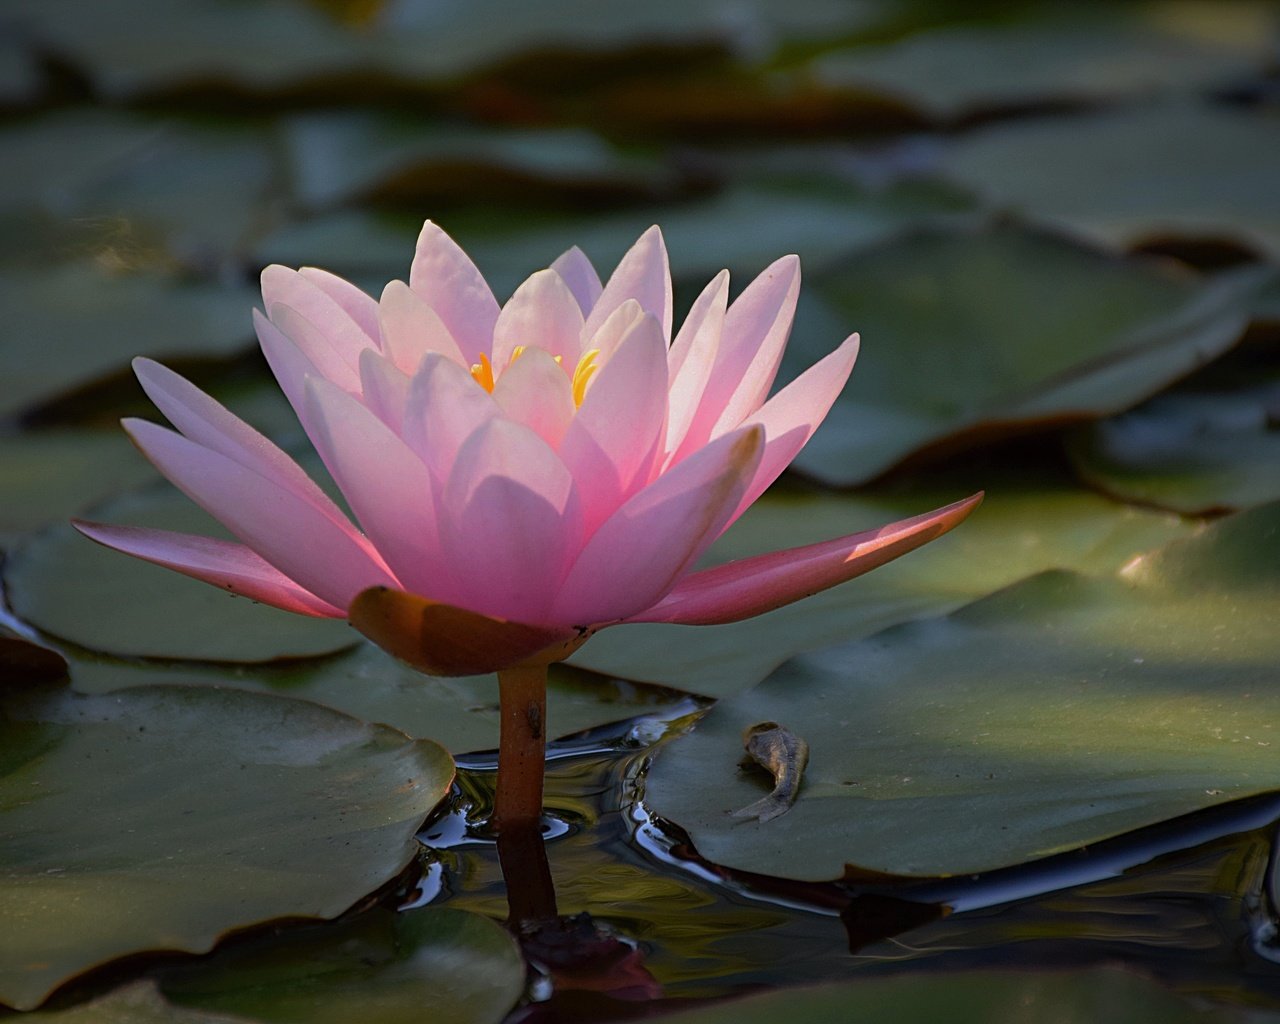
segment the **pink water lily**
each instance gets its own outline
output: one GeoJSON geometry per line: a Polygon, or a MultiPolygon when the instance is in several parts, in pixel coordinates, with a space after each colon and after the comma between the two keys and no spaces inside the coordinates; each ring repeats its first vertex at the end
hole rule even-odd
{"type": "Polygon", "coordinates": [[[377,300],[321,269],[270,266],[261,275],[265,314],[254,312],[261,350],[359,524],[359,529],[284,451],[182,378],[147,358],[134,363],[143,388],[178,431],[133,418],[124,424],[137,445],[170,480],[229,529],[241,543],[156,530],[79,522],[78,529],[99,542],[270,605],[309,615],[347,618],[390,650],[429,671],[459,673],[499,670],[535,656],[554,661],[596,628],[622,622],[722,623],[760,614],[863,573],[951,529],[976,505],[977,497],[884,528],[700,571],[690,571],[701,555],[783,471],[817,428],[849,376],[859,346],[856,334],[769,398],[796,306],[801,274],[794,255],[773,262],[730,304],[728,273],[723,271],[699,294],[674,338],[671,280],[662,235],[656,226],[642,234],[603,287],[589,260],[576,247],[528,279],[500,306],[472,261],[439,227],[426,222],[406,283],[394,280],[377,300]]]}

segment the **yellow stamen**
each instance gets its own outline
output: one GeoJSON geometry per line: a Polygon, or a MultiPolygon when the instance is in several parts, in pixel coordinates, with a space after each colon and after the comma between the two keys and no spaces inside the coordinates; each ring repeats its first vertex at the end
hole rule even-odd
{"type": "Polygon", "coordinates": [[[492,392],[495,384],[492,366],[487,356],[483,352],[479,356],[479,362],[471,366],[470,372],[474,379],[488,392],[492,392]]]}
{"type": "Polygon", "coordinates": [[[519,345],[514,348],[508,365],[513,364],[525,351],[527,347],[526,345],[519,345]]]}
{"type": "Polygon", "coordinates": [[[600,349],[592,349],[583,354],[574,372],[572,380],[572,389],[575,405],[580,406],[584,398],[588,383],[597,370],[596,359],[600,353],[600,349]]]}

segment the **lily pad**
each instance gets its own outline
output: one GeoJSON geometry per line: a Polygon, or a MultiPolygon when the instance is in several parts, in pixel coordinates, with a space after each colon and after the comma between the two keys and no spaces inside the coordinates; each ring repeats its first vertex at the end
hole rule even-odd
{"type": "Polygon", "coordinates": [[[99,264],[85,262],[0,272],[0,305],[7,310],[7,331],[15,343],[0,347],[0,377],[6,385],[0,397],[0,417],[12,415],[108,373],[125,372],[132,356],[225,356],[248,346],[252,333],[250,311],[256,302],[255,293],[246,287],[187,282],[165,274],[119,274],[99,264]]]}
{"type": "Polygon", "coordinates": [[[1127,414],[1090,425],[1072,436],[1068,449],[1076,469],[1087,483],[1124,499],[1195,514],[1234,510],[1280,499],[1280,378],[1234,390],[1186,390],[1159,396],[1127,414]]]}
{"type": "MultiPolygon", "coordinates": [[[[5,563],[4,578],[11,608],[19,618],[51,636],[91,650],[127,656],[242,662],[257,662],[330,653],[355,645],[361,639],[344,621],[299,616],[230,596],[217,588],[96,545],[62,522],[29,539],[5,563]]],[[[125,496],[95,511],[95,517],[138,526],[165,528],[228,538],[225,530],[166,482],[125,496]]]]}
{"type": "Polygon", "coordinates": [[[235,1019],[276,1024],[342,1024],[363,1019],[384,1024],[418,1024],[425,1017],[464,1024],[499,1024],[519,999],[525,987],[525,964],[514,938],[498,924],[476,914],[455,910],[430,908],[398,913],[378,908],[344,922],[305,934],[289,935],[287,943],[274,936],[221,952],[197,965],[167,973],[160,986],[167,998],[185,1008],[233,1014],[235,1019]]]}
{"type": "Polygon", "coordinates": [[[36,1011],[29,1014],[23,1019],[52,1024],[245,1024],[244,1018],[216,1014],[176,1006],[165,999],[151,980],[144,980],[125,985],[91,1001],[67,1009],[36,1011]]]}
{"type": "Polygon", "coordinates": [[[453,779],[453,765],[442,747],[311,704],[235,690],[155,686],[95,697],[53,687],[8,688],[0,698],[0,746],[5,752],[0,794],[4,825],[0,856],[6,872],[0,902],[0,1000],[21,1009],[35,1007],[60,983],[105,961],[147,950],[207,951],[229,930],[280,917],[333,917],[397,875],[416,855],[414,833],[453,779]]]}
{"type": "Polygon", "coordinates": [[[853,981],[768,992],[673,1013],[662,1018],[669,1024],[773,1024],[780,1019],[815,1021],[893,1020],[896,1024],[931,1024],[942,1019],[954,1024],[988,1024],[1011,1021],[1021,1024],[1065,1024],[1106,1020],[1142,1024],[1255,1024],[1262,1019],[1246,1009],[1201,1006],[1178,996],[1149,979],[1115,969],[1096,969],[1071,972],[987,970],[931,975],[916,972],[904,976],[863,978],[853,981]]]}
{"type": "Polygon", "coordinates": [[[1033,472],[986,476],[972,472],[963,482],[941,479],[931,487],[865,496],[770,493],[758,501],[709,551],[708,565],[831,538],[915,514],[983,486],[988,491],[983,505],[960,529],[865,577],[753,619],[722,626],[627,625],[599,632],[571,659],[574,664],[625,678],[648,680],[711,696],[724,696],[752,686],[794,653],[867,636],[903,621],[949,611],[1031,574],[1058,567],[1110,572],[1138,553],[1159,546],[1189,529],[1173,517],[1127,508],[1033,472]]]}
{"type": "Polygon", "coordinates": [[[1192,104],[1166,103],[1090,117],[1014,123],[972,134],[958,141],[943,166],[945,172],[976,191],[989,203],[1107,244],[1123,246],[1168,239],[1229,241],[1273,258],[1280,256],[1280,191],[1273,186],[1280,174],[1280,136],[1275,117],[1266,112],[1192,104]]]}
{"type": "MultiPolygon", "coordinates": [[[[495,675],[444,678],[425,675],[399,662],[366,641],[355,650],[324,659],[310,659],[276,665],[132,665],[102,660],[73,659],[72,684],[79,692],[99,694],[136,686],[159,683],[182,685],[233,687],[309,700],[367,720],[384,723],[410,735],[433,739],[455,754],[497,749],[499,730],[498,688],[495,675]]],[[[549,738],[562,737],[636,716],[688,710],[680,696],[660,688],[608,679],[570,667],[552,666],[549,682],[546,724],[549,738]]]]}
{"type": "Polygon", "coordinates": [[[713,862],[756,872],[812,880],[841,877],[847,864],[902,876],[971,873],[1027,861],[1280,785],[1273,746],[1280,741],[1280,695],[1273,683],[1280,652],[1280,503],[1225,518],[1203,532],[1133,560],[1117,575],[1092,577],[1065,571],[1043,573],[946,616],[895,627],[872,638],[799,656],[751,691],[715,705],[693,733],[661,749],[648,777],[646,801],[656,813],[688,830],[699,851],[713,862]],[[729,817],[771,787],[761,771],[737,773],[744,727],[763,721],[778,721],[809,742],[811,756],[799,799],[787,814],[763,824],[729,817]]]}
{"type": "Polygon", "coordinates": [[[1273,12],[1256,4],[1216,3],[1213,19],[1185,18],[1168,3],[1133,7],[1112,5],[1060,10],[1058,15],[1000,25],[948,26],[915,34],[886,45],[846,48],[820,58],[810,67],[817,78],[831,86],[883,91],[915,105],[944,123],[964,116],[1030,107],[1113,102],[1169,93],[1188,94],[1236,83],[1245,73],[1260,73],[1271,56],[1277,24],[1273,12]]]}
{"type": "Polygon", "coordinates": [[[1249,293],[1266,279],[1250,270],[1209,283],[1155,261],[1117,258],[1009,224],[997,224],[979,232],[920,231],[853,257],[808,286],[820,303],[801,315],[780,376],[788,380],[830,350],[847,332],[861,332],[863,351],[850,382],[795,465],[805,473],[831,484],[850,485],[873,479],[908,458],[950,451],[988,439],[1101,416],[1128,408],[1225,351],[1239,339],[1246,321],[1249,293]]]}

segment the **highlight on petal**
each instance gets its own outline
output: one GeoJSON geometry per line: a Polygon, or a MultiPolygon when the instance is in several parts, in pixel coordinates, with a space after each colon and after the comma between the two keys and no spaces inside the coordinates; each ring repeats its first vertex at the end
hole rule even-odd
{"type": "Polygon", "coordinates": [[[488,352],[499,311],[498,304],[484,278],[471,260],[445,232],[428,219],[420,233],[411,269],[409,286],[437,315],[457,343],[467,366],[476,361],[481,352],[488,352]]]}
{"type": "Polygon", "coordinates": [[[627,618],[658,601],[701,554],[732,515],[757,466],[764,443],[764,429],[752,425],[718,439],[661,476],[630,499],[595,531],[572,567],[552,608],[553,621],[593,626],[627,618]]]}
{"type": "Polygon", "coordinates": [[[538,348],[531,348],[524,351],[499,377],[491,396],[507,418],[532,430],[554,448],[558,448],[576,412],[572,382],[562,366],[550,353],[538,348]]]}
{"type": "Polygon", "coordinates": [[[281,573],[248,548],[230,541],[170,531],[104,524],[72,519],[71,523],[82,534],[105,546],[181,573],[241,596],[292,612],[317,617],[345,618],[346,612],[317,597],[281,573]]]}
{"type": "Polygon", "coordinates": [[[124,420],[124,426],[138,447],[168,479],[272,566],[330,605],[344,609],[357,592],[373,585],[398,585],[370,543],[347,523],[339,523],[280,482],[261,475],[235,461],[157,425],[141,420],[124,420]]]}
{"type": "Polygon", "coordinates": [[[531,661],[550,663],[567,657],[590,636],[584,631],[539,627],[498,619],[387,587],[375,587],[358,594],[349,609],[349,620],[354,627],[389,653],[423,672],[439,676],[461,676],[493,672],[531,661]]]}
{"type": "Polygon", "coordinates": [[[574,296],[584,317],[590,313],[602,293],[602,285],[595,269],[590,260],[580,248],[573,246],[552,263],[550,269],[558,273],[565,282],[574,296]]]}
{"type": "Polygon", "coordinates": [[[402,281],[392,281],[384,288],[378,310],[381,343],[384,352],[397,368],[407,374],[415,373],[427,352],[438,352],[461,366],[470,366],[453,336],[434,310],[402,281]]]}
{"type": "Polygon", "coordinates": [[[876,568],[948,532],[966,518],[982,502],[982,492],[926,514],[837,539],[745,559],[697,572],[685,578],[651,608],[627,617],[627,622],[655,622],[700,625],[724,624],[756,616],[820,592],[876,568]]]}
{"type": "Polygon", "coordinates": [[[643,311],[654,316],[662,326],[664,339],[670,339],[672,326],[672,288],[667,253],[660,229],[655,225],[646,230],[621,260],[587,318],[583,336],[590,337],[625,300],[632,299],[639,303],[643,311]]]}
{"type": "Polygon", "coordinates": [[[534,274],[520,285],[502,309],[494,327],[491,359],[494,369],[501,374],[510,367],[516,349],[541,349],[554,357],[559,356],[566,367],[575,366],[581,353],[581,337],[584,320],[576,299],[565,282],[556,271],[548,269],[534,274]]]}

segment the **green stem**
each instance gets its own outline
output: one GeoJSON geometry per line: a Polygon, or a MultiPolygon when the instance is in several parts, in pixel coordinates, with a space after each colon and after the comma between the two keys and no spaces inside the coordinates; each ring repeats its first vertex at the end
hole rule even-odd
{"type": "Polygon", "coordinates": [[[500,706],[500,739],[498,773],[493,816],[490,826],[498,833],[513,829],[538,829],[541,817],[545,766],[545,715],[547,666],[525,664],[499,672],[500,706]]]}

